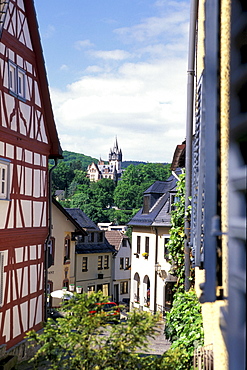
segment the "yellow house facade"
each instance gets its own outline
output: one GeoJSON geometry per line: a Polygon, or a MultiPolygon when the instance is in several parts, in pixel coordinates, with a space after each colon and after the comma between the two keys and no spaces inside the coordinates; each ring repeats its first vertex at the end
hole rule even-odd
{"type": "Polygon", "coordinates": [[[247,142],[246,99],[247,68],[246,47],[246,33],[247,27],[246,4],[242,1],[220,0],[191,1],[195,11],[191,16],[195,22],[195,66],[194,70],[196,89],[196,109],[192,156],[192,198],[191,243],[195,273],[195,288],[202,306],[203,323],[205,336],[204,347],[213,351],[214,369],[220,370],[244,369],[246,361],[245,357],[246,335],[245,337],[246,295],[246,264],[242,261],[246,260],[246,173],[247,159],[244,153],[247,142]]]}

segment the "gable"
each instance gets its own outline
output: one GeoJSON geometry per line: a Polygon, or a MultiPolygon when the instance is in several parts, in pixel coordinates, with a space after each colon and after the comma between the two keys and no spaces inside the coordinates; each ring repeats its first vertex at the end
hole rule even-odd
{"type": "Polygon", "coordinates": [[[31,0],[9,0],[5,6],[5,13],[1,17],[4,22],[1,24],[2,28],[0,48],[0,76],[2,83],[0,90],[1,124],[3,128],[9,132],[14,132],[21,136],[26,138],[31,142],[37,142],[48,147],[49,153],[51,158],[58,157],[62,157],[62,151],[59,142],[53,115],[51,104],[47,78],[35,11],[33,1],[31,0]]]}

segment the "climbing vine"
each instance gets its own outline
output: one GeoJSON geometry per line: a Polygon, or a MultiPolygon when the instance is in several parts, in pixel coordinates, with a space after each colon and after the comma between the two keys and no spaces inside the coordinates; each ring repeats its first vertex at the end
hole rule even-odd
{"type": "Polygon", "coordinates": [[[191,269],[190,279],[191,283],[191,289],[189,292],[185,292],[184,286],[185,280],[185,261],[184,259],[185,253],[184,249],[186,236],[184,231],[185,219],[189,220],[190,216],[190,207],[185,215],[185,173],[182,173],[177,184],[176,202],[172,205],[176,208],[172,211],[171,220],[172,226],[170,230],[170,238],[168,243],[169,255],[169,261],[171,265],[170,273],[177,277],[177,281],[174,288],[174,298],[172,307],[166,316],[166,325],[165,332],[166,338],[172,341],[171,350],[179,349],[181,351],[185,351],[188,355],[187,369],[190,369],[194,348],[203,344],[203,340],[204,336],[203,331],[203,322],[201,312],[201,307],[197,297],[193,289],[194,285],[194,271],[191,269]]]}
{"type": "MultiPolygon", "coordinates": [[[[176,208],[172,211],[171,218],[171,222],[172,226],[170,230],[170,238],[168,243],[169,255],[169,261],[172,267],[171,268],[170,273],[177,277],[177,282],[175,285],[175,291],[184,291],[185,274],[184,259],[184,252],[185,238],[186,236],[184,231],[185,213],[185,173],[179,174],[179,180],[177,184],[176,202],[172,205],[176,208]]],[[[185,217],[190,217],[190,207],[185,217]]],[[[193,286],[193,280],[192,283],[193,286]]]]}

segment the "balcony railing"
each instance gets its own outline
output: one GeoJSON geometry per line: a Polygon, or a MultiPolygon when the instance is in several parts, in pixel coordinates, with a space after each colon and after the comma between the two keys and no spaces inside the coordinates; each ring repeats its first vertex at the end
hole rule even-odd
{"type": "Polygon", "coordinates": [[[197,348],[194,352],[194,357],[193,366],[194,370],[213,370],[214,368],[214,364],[213,345],[211,344],[206,346],[197,348]]]}

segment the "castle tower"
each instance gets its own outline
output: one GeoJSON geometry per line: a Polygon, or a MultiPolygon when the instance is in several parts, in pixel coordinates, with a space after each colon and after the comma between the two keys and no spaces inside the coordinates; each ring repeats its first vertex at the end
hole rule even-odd
{"type": "Polygon", "coordinates": [[[109,158],[109,165],[114,165],[117,172],[121,170],[122,157],[122,153],[121,149],[118,148],[118,144],[117,139],[116,137],[115,143],[113,149],[110,149],[109,158]]]}

